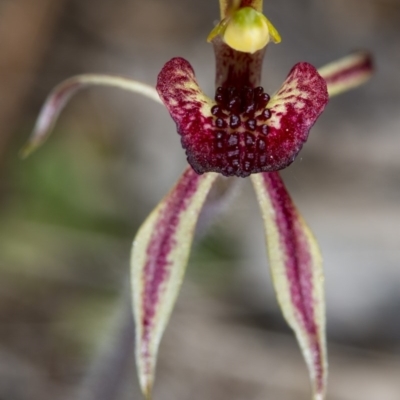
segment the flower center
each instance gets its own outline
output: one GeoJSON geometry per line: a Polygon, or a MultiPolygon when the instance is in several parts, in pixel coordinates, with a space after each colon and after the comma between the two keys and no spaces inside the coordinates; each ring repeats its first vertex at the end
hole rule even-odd
{"type": "Polygon", "coordinates": [[[267,121],[271,116],[270,110],[266,107],[271,97],[260,86],[254,89],[247,87],[239,89],[232,87],[218,87],[215,94],[216,105],[212,107],[211,112],[214,116],[214,150],[217,155],[217,165],[222,174],[229,176],[233,175],[245,177],[252,173],[261,171],[267,162],[266,149],[266,138],[268,131],[267,121]]]}

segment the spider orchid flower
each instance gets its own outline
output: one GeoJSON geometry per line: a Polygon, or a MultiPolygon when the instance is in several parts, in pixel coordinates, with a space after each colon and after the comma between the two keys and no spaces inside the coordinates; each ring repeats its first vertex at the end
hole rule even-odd
{"type": "Polygon", "coordinates": [[[284,317],[294,331],[309,370],[314,400],[323,400],[326,392],[327,364],[325,329],[324,282],[321,258],[317,243],[295,206],[278,172],[292,163],[307,139],[311,128],[324,109],[330,97],[361,84],[371,76],[373,68],[369,54],[364,52],[354,53],[319,70],[303,61],[293,67],[280,89],[270,97],[260,85],[262,62],[268,42],[280,42],[280,36],[269,20],[262,13],[262,0],[248,0],[234,1],[220,0],[221,21],[213,30],[207,39],[213,43],[216,60],[216,93],[214,99],[209,98],[201,91],[190,63],[182,58],[175,58],[166,63],[159,74],[156,88],[126,78],[103,75],[82,75],[70,78],[59,85],[50,93],[39,116],[33,133],[22,153],[26,156],[47,138],[60,112],[73,95],[85,87],[96,85],[117,87],[144,95],[164,104],[175,122],[189,165],[176,184],[144,222],[134,239],[131,260],[131,273],[134,313],[136,328],[136,358],[140,385],[146,398],[151,399],[158,348],[178,294],[184,274],[197,221],[211,188],[220,176],[251,177],[264,223],[269,262],[277,298],[284,317]]]}

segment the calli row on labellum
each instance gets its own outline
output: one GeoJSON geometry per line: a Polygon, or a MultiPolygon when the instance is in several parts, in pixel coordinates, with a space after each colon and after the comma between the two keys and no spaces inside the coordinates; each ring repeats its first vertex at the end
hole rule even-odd
{"type": "Polygon", "coordinates": [[[197,173],[217,172],[227,176],[235,176],[245,177],[254,173],[280,170],[292,163],[306,140],[310,129],[327,104],[328,100],[327,84],[314,67],[307,63],[300,63],[293,67],[282,87],[271,99],[262,87],[243,86],[239,87],[235,86],[235,79],[229,77],[225,83],[216,90],[215,100],[208,99],[201,91],[194,76],[193,69],[187,61],[181,58],[174,58],[165,65],[158,77],[157,89],[163,101],[177,125],[183,147],[186,151],[188,162],[197,173]]]}
{"type": "Polygon", "coordinates": [[[73,77],[61,83],[49,95],[38,118],[33,134],[21,154],[25,156],[42,144],[50,133],[61,111],[73,95],[83,88],[96,85],[115,87],[141,94],[165,105],[176,125],[189,165],[178,182],[145,221],[134,239],[131,260],[131,275],[136,336],[136,359],[140,384],[146,398],[151,399],[159,345],[177,297],[184,274],[197,221],[211,189],[221,175],[251,178],[264,222],[269,264],[278,301],[284,317],[295,333],[309,371],[314,400],[324,400],[326,391],[327,363],[325,331],[325,314],[322,261],[316,241],[295,206],[278,172],[292,163],[306,141],[311,128],[325,108],[329,98],[361,84],[371,77],[373,70],[371,58],[367,52],[357,52],[318,70],[306,62],[296,64],[279,90],[271,96],[261,87],[261,69],[266,46],[270,41],[280,43],[279,33],[262,13],[262,0],[220,0],[221,21],[209,36],[216,56],[216,91],[213,100],[202,93],[192,67],[184,58],[174,58],[165,64],[158,77],[156,88],[127,78],[92,74],[73,77]]]}

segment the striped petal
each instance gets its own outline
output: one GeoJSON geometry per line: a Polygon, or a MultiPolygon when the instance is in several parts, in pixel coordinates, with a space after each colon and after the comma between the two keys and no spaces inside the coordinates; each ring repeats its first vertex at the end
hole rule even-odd
{"type": "Polygon", "coordinates": [[[167,324],[181,284],[188,258],[195,228],[201,209],[214,181],[218,175],[212,173],[199,176],[189,166],[176,185],[149,216],[138,232],[133,244],[131,263],[131,273],[136,331],[136,360],[141,388],[147,399],[151,399],[151,392],[154,379],[157,353],[161,338],[167,324]]]}
{"type": "Polygon", "coordinates": [[[286,320],[295,333],[309,370],[315,400],[323,400],[326,391],[327,363],[325,329],[325,314],[322,261],[318,246],[312,234],[295,207],[278,173],[274,172],[254,175],[251,177],[260,207],[264,222],[270,266],[274,285],[279,304],[286,320]]]}
{"type": "Polygon", "coordinates": [[[331,97],[356,87],[364,83],[372,76],[374,69],[372,58],[368,52],[360,51],[329,64],[319,69],[318,71],[325,80],[327,84],[329,96],[331,97]]]}
{"type": "Polygon", "coordinates": [[[78,91],[91,86],[107,86],[114,87],[133,92],[143,95],[157,102],[161,102],[156,90],[152,87],[143,83],[132,80],[128,78],[117,76],[89,74],[72,77],[62,82],[54,88],[47,98],[41,110],[32,134],[27,143],[21,151],[21,156],[26,157],[44,142],[50,134],[61,112],[68,102],[78,91]]]}

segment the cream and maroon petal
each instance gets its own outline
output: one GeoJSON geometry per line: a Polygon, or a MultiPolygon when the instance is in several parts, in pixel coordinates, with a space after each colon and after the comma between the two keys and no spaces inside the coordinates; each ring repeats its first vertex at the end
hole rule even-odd
{"type": "Polygon", "coordinates": [[[266,154],[270,164],[270,170],[278,170],[286,167],[291,164],[306,141],[310,130],[324,109],[329,99],[326,82],[318,73],[314,67],[307,63],[303,62],[295,65],[290,72],[286,80],[281,88],[271,99],[267,107],[272,115],[267,123],[268,127],[268,133],[266,136],[266,154]]]}
{"type": "Polygon", "coordinates": [[[374,71],[373,61],[370,53],[363,51],[358,51],[323,67],[318,70],[319,74],[324,78],[327,83],[328,91],[330,97],[334,96],[358,86],[370,79],[374,71]]]}
{"type": "Polygon", "coordinates": [[[151,391],[154,379],[157,353],[161,338],[167,324],[182,281],[189,254],[195,228],[201,209],[214,181],[218,175],[212,173],[199,176],[189,166],[176,185],[150,215],[139,230],[133,243],[131,262],[131,273],[133,297],[133,305],[136,328],[136,360],[141,388],[147,399],[151,399],[151,391]]]}
{"type": "Polygon", "coordinates": [[[78,91],[91,86],[106,86],[113,87],[137,93],[149,98],[157,102],[161,101],[155,89],[149,85],[123,77],[106,75],[89,74],[72,77],[62,82],[54,88],[47,98],[42,108],[31,136],[21,152],[21,157],[26,157],[46,140],[50,134],[61,112],[68,102],[78,91]]]}
{"type": "Polygon", "coordinates": [[[325,327],[324,281],[321,255],[315,239],[294,205],[278,173],[272,172],[252,175],[252,180],[263,217],[271,271],[277,298],[284,316],[286,320],[295,333],[309,370],[313,391],[313,400],[323,400],[326,390],[327,366],[325,327]]]}

